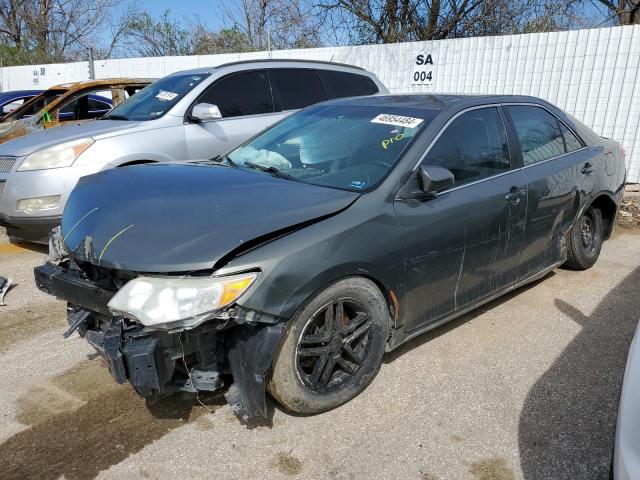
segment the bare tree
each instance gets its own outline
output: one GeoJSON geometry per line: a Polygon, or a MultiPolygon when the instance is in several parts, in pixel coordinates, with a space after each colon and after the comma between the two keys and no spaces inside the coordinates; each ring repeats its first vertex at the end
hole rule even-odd
{"type": "Polygon", "coordinates": [[[460,36],[464,36],[468,23],[464,22],[482,6],[484,0],[329,0],[315,4],[315,10],[318,16],[330,22],[332,28],[342,30],[348,41],[358,43],[387,43],[420,40],[429,40],[460,36]]]}
{"type": "Polygon", "coordinates": [[[548,0],[484,0],[477,12],[466,20],[468,24],[465,30],[469,35],[478,36],[565,30],[573,28],[590,27],[594,25],[593,20],[585,16],[579,0],[552,1],[548,0]]]}
{"type": "Polygon", "coordinates": [[[383,43],[557,30],[607,24],[640,24],[640,0],[217,0],[215,13],[223,18],[225,28],[213,32],[199,18],[177,19],[167,11],[158,19],[136,8],[134,2],[122,9],[125,0],[0,0],[0,57],[4,65],[68,61],[85,58],[90,46],[102,57],[158,56],[241,52],[257,50],[313,47],[328,43],[339,44],[383,43]]]}
{"type": "Polygon", "coordinates": [[[640,0],[594,0],[604,6],[610,13],[610,17],[616,19],[619,25],[640,24],[640,0]]]}
{"type": "Polygon", "coordinates": [[[25,23],[23,17],[25,9],[26,0],[0,0],[0,34],[11,42],[12,46],[19,49],[22,45],[22,40],[25,28],[25,23]]]}
{"type": "Polygon", "coordinates": [[[245,35],[254,50],[265,50],[270,46],[277,49],[314,47],[322,45],[317,18],[311,14],[310,3],[305,0],[224,0],[223,11],[227,25],[233,29],[237,29],[245,35]]]}
{"type": "Polygon", "coordinates": [[[315,13],[326,22],[330,31],[336,32],[337,43],[384,43],[423,40],[435,40],[449,38],[543,31],[552,31],[592,25],[585,17],[582,0],[359,0],[318,0],[315,5],[315,13]]]}
{"type": "Polygon", "coordinates": [[[191,39],[189,29],[178,20],[173,19],[168,9],[157,21],[147,12],[129,14],[129,19],[125,19],[120,33],[121,41],[120,49],[125,50],[128,56],[152,56],[187,55],[191,54],[191,39]]]}
{"type": "Polygon", "coordinates": [[[0,42],[8,41],[23,58],[37,63],[46,62],[67,61],[85,57],[87,48],[99,44],[103,30],[115,8],[120,4],[122,0],[0,0],[0,42]]]}
{"type": "Polygon", "coordinates": [[[113,40],[110,49],[106,54],[114,54],[118,56],[155,56],[211,54],[250,51],[254,49],[245,34],[236,27],[224,28],[217,32],[211,31],[197,16],[190,19],[176,19],[167,9],[157,21],[149,13],[130,10],[113,28],[113,40]]]}

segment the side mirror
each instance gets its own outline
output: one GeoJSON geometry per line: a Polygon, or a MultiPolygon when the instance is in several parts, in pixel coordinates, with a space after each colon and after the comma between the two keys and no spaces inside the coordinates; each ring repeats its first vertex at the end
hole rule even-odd
{"type": "Polygon", "coordinates": [[[421,165],[419,169],[419,176],[421,189],[424,194],[430,197],[434,196],[439,192],[453,186],[454,184],[454,174],[449,170],[443,167],[432,165],[421,165]]]}
{"type": "Polygon", "coordinates": [[[217,106],[212,104],[206,103],[199,103],[193,107],[192,112],[189,118],[194,121],[198,122],[202,122],[214,120],[222,118],[221,112],[217,106]]]}

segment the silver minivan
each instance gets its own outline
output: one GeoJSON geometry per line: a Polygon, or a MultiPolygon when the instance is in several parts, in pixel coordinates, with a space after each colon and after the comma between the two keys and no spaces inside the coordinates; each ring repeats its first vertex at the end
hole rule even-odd
{"type": "Polygon", "coordinates": [[[10,237],[37,242],[47,242],[50,229],[58,225],[67,198],[80,177],[110,168],[143,163],[204,160],[225,153],[296,110],[327,99],[388,93],[386,89],[373,73],[353,66],[317,61],[285,60],[252,60],[174,73],[155,82],[128,99],[99,120],[89,123],[70,125],[31,134],[0,145],[0,225],[6,227],[10,237]]]}

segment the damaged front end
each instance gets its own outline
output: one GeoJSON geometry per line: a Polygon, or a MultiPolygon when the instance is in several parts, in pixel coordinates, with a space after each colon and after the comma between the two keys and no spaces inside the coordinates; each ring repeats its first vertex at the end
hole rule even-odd
{"type": "MultiPolygon", "coordinates": [[[[232,301],[223,307],[200,317],[195,321],[186,321],[155,325],[152,318],[143,319],[113,306],[123,303],[115,299],[128,290],[132,305],[140,304],[139,297],[131,296],[132,286],[146,277],[137,273],[100,267],[77,259],[67,254],[57,228],[50,241],[50,257],[47,263],[34,269],[38,289],[68,302],[67,313],[69,328],[63,336],[67,337],[76,331],[97,350],[106,362],[109,370],[118,383],[130,382],[138,394],[151,400],[177,392],[212,392],[222,389],[230,375],[233,381],[226,396],[234,411],[240,418],[267,417],[265,393],[267,376],[284,328],[282,319],[244,309],[232,301]]],[[[160,297],[167,296],[165,291],[160,291],[160,297]]],[[[209,277],[194,277],[200,281],[209,277]]],[[[163,304],[155,304],[155,308],[162,308],[163,304]]]]}

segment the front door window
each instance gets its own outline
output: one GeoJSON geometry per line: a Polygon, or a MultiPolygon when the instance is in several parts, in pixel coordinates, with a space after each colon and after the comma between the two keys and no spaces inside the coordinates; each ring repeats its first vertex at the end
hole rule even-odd
{"type": "Polygon", "coordinates": [[[440,136],[429,152],[424,162],[425,164],[442,166],[450,170],[454,175],[456,186],[476,181],[508,171],[510,167],[510,159],[506,134],[504,126],[497,108],[483,108],[464,113],[453,121],[440,136]]]}

